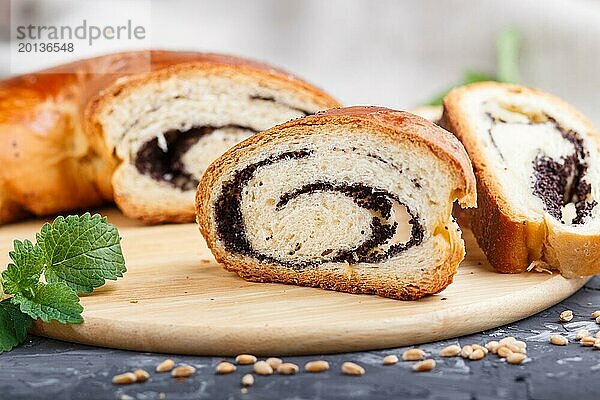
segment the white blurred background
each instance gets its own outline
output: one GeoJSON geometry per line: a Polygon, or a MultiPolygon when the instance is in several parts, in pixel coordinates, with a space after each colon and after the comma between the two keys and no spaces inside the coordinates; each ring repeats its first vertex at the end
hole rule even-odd
{"type": "MultiPolygon", "coordinates": [[[[325,89],[346,104],[374,104],[406,109],[426,101],[450,85],[459,82],[463,71],[470,69],[495,73],[495,41],[502,29],[512,25],[522,33],[522,45],[519,64],[523,83],[550,91],[573,103],[600,126],[600,0],[364,0],[151,0],[150,44],[153,48],[186,49],[231,53],[262,60],[287,69],[325,89]]],[[[28,18],[48,24],[59,24],[85,14],[91,2],[102,4],[101,0],[14,0],[11,5],[28,18]]],[[[11,73],[8,52],[8,0],[0,0],[0,77],[11,73]]],[[[117,43],[93,47],[93,52],[99,54],[121,49],[117,43]]],[[[106,21],[127,9],[113,6],[104,7],[106,21]]],[[[43,56],[23,68],[33,70],[46,65],[43,56]]]]}

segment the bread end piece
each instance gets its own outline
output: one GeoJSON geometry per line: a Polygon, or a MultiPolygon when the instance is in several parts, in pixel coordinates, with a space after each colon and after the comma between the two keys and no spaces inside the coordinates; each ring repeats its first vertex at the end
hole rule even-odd
{"type": "MultiPolygon", "coordinates": [[[[600,136],[588,120],[570,105],[556,97],[539,90],[516,85],[493,82],[483,82],[469,85],[452,90],[444,100],[444,111],[439,124],[449,131],[455,134],[464,145],[472,161],[477,184],[477,207],[463,211],[478,243],[492,266],[501,273],[522,273],[540,265],[546,270],[557,270],[566,278],[591,275],[600,272],[600,232],[572,232],[558,221],[547,214],[541,217],[533,217],[515,212],[509,200],[505,197],[482,150],[462,101],[469,94],[477,91],[496,90],[511,96],[525,95],[539,98],[568,114],[581,125],[586,136],[597,146],[600,140],[600,136]]],[[[506,97],[506,102],[510,104],[510,98],[506,97]]]]}

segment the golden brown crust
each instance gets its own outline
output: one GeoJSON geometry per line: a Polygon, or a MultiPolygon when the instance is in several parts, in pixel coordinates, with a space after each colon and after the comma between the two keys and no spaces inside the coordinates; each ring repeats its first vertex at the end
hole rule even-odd
{"type": "Polygon", "coordinates": [[[544,252],[545,260],[548,264],[557,268],[564,277],[570,278],[593,275],[600,273],[600,235],[596,234],[592,235],[582,235],[553,229],[551,225],[548,229],[546,241],[544,245],[544,252]]]}
{"type": "MultiPolygon", "coordinates": [[[[450,164],[450,171],[458,171],[456,175],[463,178],[456,196],[463,207],[474,207],[477,203],[475,185],[475,180],[472,170],[471,162],[463,146],[451,133],[427,120],[412,113],[392,110],[382,107],[374,107],[357,106],[332,109],[315,114],[304,119],[304,124],[309,125],[315,123],[327,123],[331,116],[338,123],[347,123],[351,121],[369,122],[387,128],[382,131],[395,139],[417,141],[426,145],[437,157],[450,164]]],[[[280,127],[291,126],[295,125],[293,120],[280,127]]]]}
{"type": "Polygon", "coordinates": [[[455,92],[451,92],[444,102],[445,106],[439,125],[455,134],[465,146],[473,164],[473,168],[476,179],[477,197],[477,208],[463,209],[461,215],[468,217],[469,225],[475,236],[479,245],[486,255],[491,265],[500,272],[507,273],[516,273],[523,272],[528,266],[528,251],[526,245],[526,233],[522,221],[514,221],[501,211],[499,201],[494,191],[490,190],[488,181],[482,167],[482,162],[472,149],[474,145],[471,138],[464,134],[465,130],[463,126],[464,121],[458,109],[454,107],[454,101],[455,92]]]}
{"type": "MultiPolygon", "coordinates": [[[[34,73],[0,81],[0,165],[9,167],[0,168],[0,185],[3,189],[2,201],[0,201],[0,223],[17,219],[29,213],[40,215],[53,214],[72,209],[83,209],[98,206],[113,199],[111,177],[119,162],[111,150],[106,147],[97,116],[98,109],[121,92],[149,80],[160,79],[178,71],[211,68],[228,68],[240,72],[260,75],[267,79],[278,80],[296,89],[306,91],[325,106],[338,106],[337,102],[322,91],[283,71],[261,63],[236,57],[214,54],[166,51],[139,51],[114,54],[83,60],[34,73]]],[[[168,220],[187,221],[194,220],[191,214],[146,215],[144,210],[124,202],[124,207],[131,210],[130,214],[160,222],[168,220]]]]}
{"type": "MultiPolygon", "coordinates": [[[[519,93],[526,92],[544,97],[559,105],[584,123],[591,133],[595,131],[590,122],[571,106],[559,99],[542,91],[515,85],[484,82],[461,87],[450,92],[444,101],[444,111],[439,125],[454,133],[464,145],[471,159],[477,182],[477,208],[462,211],[469,217],[469,223],[479,245],[494,268],[503,273],[520,273],[526,271],[534,261],[541,261],[549,264],[549,268],[559,270],[565,277],[571,277],[595,274],[600,272],[600,235],[586,235],[570,234],[565,232],[552,234],[545,220],[532,220],[522,216],[517,216],[503,197],[493,172],[486,169],[486,161],[481,153],[467,116],[460,106],[461,99],[468,91],[491,87],[502,87],[511,92],[519,93]]],[[[600,135],[594,134],[598,144],[600,135]]]]}
{"type": "MultiPolygon", "coordinates": [[[[127,76],[118,80],[113,80],[109,86],[100,88],[94,88],[95,95],[85,109],[85,118],[90,130],[97,136],[104,136],[98,121],[98,110],[125,91],[132,90],[149,81],[160,81],[178,72],[200,70],[207,71],[211,70],[223,73],[248,75],[253,76],[260,80],[274,80],[292,90],[301,90],[310,95],[315,103],[320,104],[325,108],[338,107],[339,103],[325,92],[319,89],[281,69],[257,61],[226,55],[207,53],[152,51],[151,72],[127,76]]],[[[146,64],[142,62],[141,69],[146,64]]]]}
{"type": "Polygon", "coordinates": [[[190,209],[187,207],[178,207],[167,210],[157,211],[153,208],[150,212],[150,207],[131,200],[131,198],[127,196],[122,196],[117,192],[115,192],[114,197],[115,203],[118,204],[120,210],[128,217],[138,219],[149,225],[153,225],[167,223],[188,223],[195,220],[196,215],[194,209],[190,209]]]}
{"type": "Polygon", "coordinates": [[[0,224],[6,224],[26,217],[29,214],[24,210],[22,209],[20,205],[10,200],[10,198],[4,193],[4,189],[0,187],[0,224]]]}
{"type": "Polygon", "coordinates": [[[316,125],[335,124],[349,126],[348,135],[353,134],[353,128],[370,127],[373,133],[387,139],[391,138],[395,141],[407,140],[431,149],[432,153],[448,164],[448,169],[456,174],[460,183],[455,194],[465,206],[473,206],[476,202],[475,181],[466,152],[452,135],[427,120],[409,113],[378,107],[349,107],[324,111],[317,114],[285,123],[253,136],[229,150],[209,167],[201,180],[196,197],[196,216],[201,232],[217,261],[223,264],[226,269],[236,272],[245,279],[261,282],[276,282],[318,287],[353,293],[372,293],[396,299],[412,300],[441,291],[451,283],[458,266],[464,257],[464,246],[458,226],[452,220],[445,223],[451,229],[445,230],[450,247],[447,258],[443,260],[433,273],[423,278],[421,282],[405,285],[396,282],[373,280],[369,277],[334,273],[330,271],[316,271],[308,269],[300,273],[274,264],[259,262],[251,258],[229,253],[218,244],[211,214],[210,199],[213,188],[222,174],[234,168],[250,154],[272,141],[284,141],[297,135],[303,127],[316,125]]]}

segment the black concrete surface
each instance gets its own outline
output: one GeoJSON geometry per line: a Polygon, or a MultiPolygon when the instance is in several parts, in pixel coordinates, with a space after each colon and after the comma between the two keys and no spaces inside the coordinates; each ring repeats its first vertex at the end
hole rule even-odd
{"type": "Polygon", "coordinates": [[[252,368],[241,366],[236,373],[224,376],[215,375],[215,367],[222,358],[172,355],[176,361],[190,364],[199,369],[195,375],[181,382],[171,378],[169,374],[156,374],[153,369],[166,355],[142,353],[90,347],[36,337],[29,337],[27,343],[11,352],[0,355],[0,399],[140,399],[262,399],[436,399],[477,400],[500,399],[600,399],[600,351],[574,343],[574,331],[584,328],[594,333],[600,328],[589,315],[600,306],[600,277],[596,277],[578,292],[558,305],[539,314],[513,324],[469,336],[419,346],[435,357],[438,363],[434,371],[426,373],[411,372],[411,362],[401,362],[393,366],[382,366],[381,361],[386,354],[401,354],[405,348],[335,355],[284,358],[301,366],[308,360],[323,359],[330,361],[331,370],[320,374],[300,373],[294,376],[256,377],[255,385],[243,393],[240,386],[241,376],[252,368]],[[509,335],[527,342],[530,361],[518,366],[510,365],[491,354],[482,361],[466,361],[460,358],[443,359],[436,355],[440,349],[450,344],[482,343],[509,335]],[[113,375],[137,368],[145,368],[153,374],[148,382],[126,386],[115,386],[110,382],[113,375]],[[345,361],[353,361],[362,365],[367,373],[361,377],[351,377],[340,374],[340,364],[345,361]],[[571,340],[568,346],[560,347],[549,344],[547,339],[554,333],[566,334],[571,340]],[[558,314],[565,309],[573,310],[575,318],[564,325],[558,321],[558,314]]]}

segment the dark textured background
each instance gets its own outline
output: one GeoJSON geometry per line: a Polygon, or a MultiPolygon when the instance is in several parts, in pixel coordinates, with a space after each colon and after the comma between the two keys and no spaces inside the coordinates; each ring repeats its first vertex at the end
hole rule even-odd
{"type": "Polygon", "coordinates": [[[600,327],[589,315],[600,307],[600,277],[596,277],[577,293],[556,306],[523,321],[470,336],[419,346],[436,358],[439,366],[431,373],[415,373],[410,370],[411,362],[400,362],[393,366],[381,366],[382,356],[389,354],[400,355],[405,348],[349,354],[284,358],[301,366],[310,359],[324,359],[330,362],[331,370],[320,374],[299,373],[295,376],[256,377],[255,385],[244,395],[240,389],[241,376],[251,370],[250,366],[239,367],[236,373],[224,376],[215,375],[214,368],[222,358],[174,356],[175,361],[189,363],[198,369],[197,374],[180,383],[167,374],[154,374],[155,365],[164,359],[165,355],[96,348],[30,336],[26,344],[8,353],[0,355],[0,399],[157,399],[162,397],[168,399],[348,399],[357,398],[380,399],[568,399],[600,399],[600,351],[571,342],[566,348],[548,344],[548,337],[556,333],[566,334],[573,341],[575,330],[585,328],[594,334],[600,327]],[[461,358],[443,359],[436,355],[440,349],[450,344],[483,343],[510,335],[527,342],[529,361],[519,366],[509,365],[492,354],[481,361],[466,361],[461,358]],[[112,375],[143,367],[153,374],[149,382],[125,386],[111,385],[112,375]],[[366,368],[366,374],[360,378],[341,375],[340,364],[345,361],[354,361],[366,368]],[[576,316],[569,324],[558,323],[559,312],[570,308],[576,316]]]}

